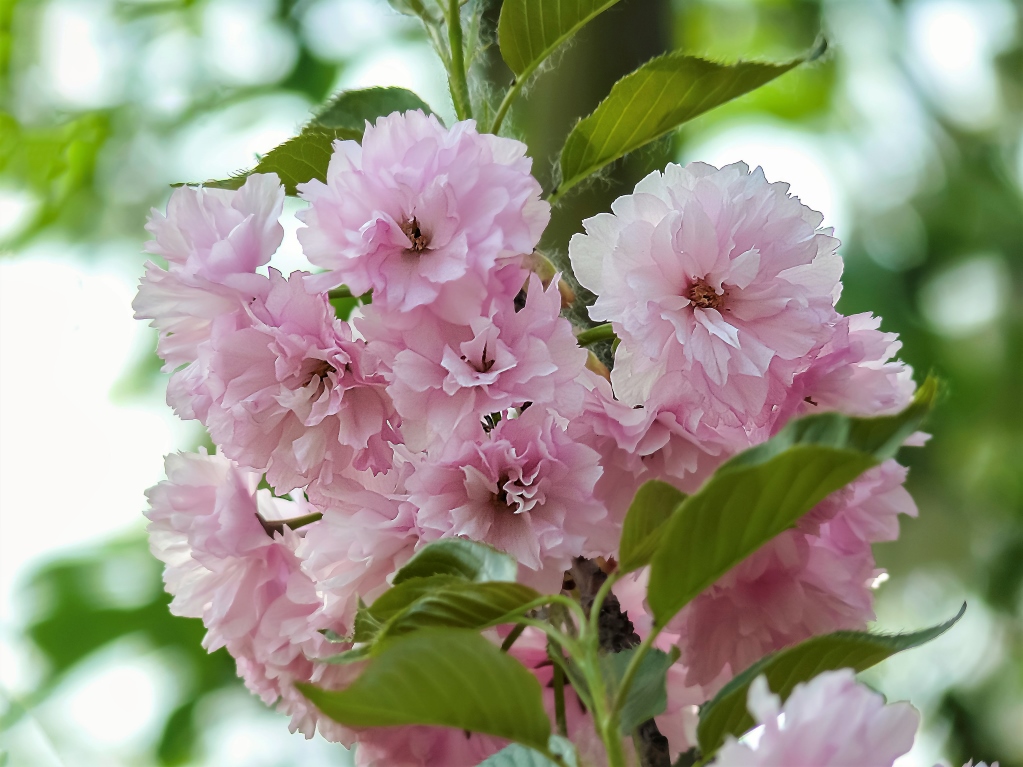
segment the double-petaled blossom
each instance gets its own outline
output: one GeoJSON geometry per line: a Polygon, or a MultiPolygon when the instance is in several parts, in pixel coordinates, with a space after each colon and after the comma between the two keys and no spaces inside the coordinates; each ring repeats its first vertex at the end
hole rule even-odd
{"type": "Polygon", "coordinates": [[[166,216],[153,209],[147,228],[156,238],[146,243],[147,252],[165,258],[167,269],[149,261],[133,306],[137,319],[151,319],[151,325],[160,331],[158,351],[170,370],[196,360],[198,345],[208,339],[213,325],[241,312],[245,302],[261,292],[261,284],[253,278],[256,268],[267,263],[282,241],[283,229],[278,220],[283,206],[284,190],[275,174],[254,174],[236,191],[182,187],[171,195],[166,216]]]}
{"type": "Polygon", "coordinates": [[[391,445],[399,441],[397,416],[385,391],[386,381],[377,369],[378,363],[362,341],[353,340],[348,324],[336,318],[325,296],[308,294],[302,272],[294,273],[288,281],[271,268],[267,297],[248,306],[249,323],[231,332],[217,333],[211,340],[206,389],[212,401],[206,423],[214,439],[233,460],[267,472],[268,481],[281,493],[310,484],[329,484],[347,468],[385,470],[392,465],[391,445]]]}
{"type": "Polygon", "coordinates": [[[788,391],[785,404],[775,415],[775,423],[782,424],[792,417],[828,410],[859,416],[874,416],[896,413],[908,405],[915,389],[911,368],[900,361],[892,359],[901,347],[897,334],[880,332],[880,319],[866,313],[841,318],[835,325],[833,336],[815,355],[807,369],[796,376],[788,391]]]}
{"type": "Polygon", "coordinates": [[[748,690],[748,709],[763,730],[755,745],[729,737],[713,763],[717,767],[776,767],[780,765],[813,765],[817,767],[851,767],[861,765],[876,767],[891,767],[897,758],[908,752],[912,746],[920,719],[918,712],[907,702],[887,703],[882,695],[856,682],[852,669],[824,672],[810,681],[797,685],[783,705],[778,697],[769,690],[765,676],[756,677],[748,690]]]}
{"type": "Polygon", "coordinates": [[[800,520],[798,528],[781,534],[754,553],[693,600],[675,620],[675,629],[681,634],[680,645],[691,683],[708,684],[725,670],[734,675],[768,653],[817,635],[843,629],[861,630],[874,618],[872,585],[881,571],[876,568],[870,544],[898,537],[898,514],[916,516],[916,507],[903,485],[907,471],[892,460],[869,470],[847,487],[832,493],[800,520]]]}
{"type": "MultiPolygon", "coordinates": [[[[250,689],[292,716],[292,728],[356,745],[359,767],[473,767],[506,745],[500,738],[422,726],[350,730],[324,719],[294,686],[302,681],[337,690],[351,682],[363,665],[320,662],[350,645],[330,643],[324,634],[352,635],[359,602],[373,603],[415,551],[440,538],[461,537],[493,545],[519,561],[519,580],[554,594],[588,557],[611,569],[627,508],[643,481],[659,478],[693,494],[723,461],[769,438],[795,417],[826,410],[867,417],[898,412],[914,395],[910,369],[894,358],[900,343],[870,315],[841,316],[835,311],[842,265],[821,215],[741,163],[718,169],[698,163],[652,174],[572,239],[569,255],[581,284],[597,295],[590,318],[611,323],[619,340],[609,381],[592,371],[567,318],[552,265],[542,278],[526,270],[550,214],[520,142],[479,133],[471,120],[446,128],[433,116],[412,112],[381,117],[360,142],[336,141],[326,179],[299,185],[308,206],[298,238],[318,274],[263,269],[281,242],[282,187],[275,176],[251,175],[237,191],[179,189],[149,223],[149,252],[167,260],[166,268],[149,263],[134,307],[160,331],[159,352],[172,374],[167,397],[180,415],[206,424],[220,454],[169,455],[166,480],[148,491],[151,547],[163,562],[174,613],[203,619],[208,649],[227,647],[250,689]],[[342,284],[373,299],[351,324],[338,319],[324,291],[342,284]],[[300,489],[291,501],[256,488],[263,477],[279,493],[300,489]]],[[[829,497],[694,598],[656,637],[657,650],[682,652],[667,673],[665,708],[654,719],[673,760],[695,744],[698,706],[735,675],[770,652],[836,629],[860,629],[873,617],[874,543],[896,538],[899,514],[916,515],[901,466],[889,459],[829,497]]],[[[729,740],[715,758],[718,766],[890,764],[911,745],[918,717],[906,703],[889,706],[841,670],[797,687],[783,707],[761,677],[749,690],[750,709],[764,729],[758,743],[729,740]]],[[[641,571],[615,582],[619,626],[633,645],[654,630],[644,600],[647,572],[641,571]]],[[[544,633],[528,627],[507,650],[538,678],[547,712],[555,719],[554,672],[544,633]]],[[[560,714],[584,764],[605,759],[589,712],[569,685],[560,714]]],[[[505,626],[484,632],[498,645],[511,629],[505,626]]]]}
{"type": "Polygon", "coordinates": [[[416,523],[424,542],[444,537],[461,536],[491,545],[514,556],[526,569],[543,572],[542,584],[559,590],[562,576],[574,557],[610,553],[618,534],[614,524],[608,524],[606,508],[593,498],[593,489],[601,473],[596,451],[570,438],[552,413],[535,405],[517,417],[504,419],[479,442],[451,442],[439,455],[421,456],[406,483],[409,503],[415,510],[416,523]]]}
{"type": "Polygon", "coordinates": [[[842,266],[831,231],[820,229],[822,217],[788,194],[788,184],[767,182],[761,170],[738,163],[719,169],[695,162],[683,168],[674,164],[641,180],[633,194],[618,199],[607,213],[583,221],[588,233],[573,236],[569,251],[578,279],[598,296],[589,313],[594,320],[612,322],[621,344],[612,377],[617,396],[630,404],[642,404],[658,379],[669,371],[680,371],[706,408],[701,418],[712,426],[729,413],[746,423],[762,415],[770,392],[790,383],[811,352],[829,339],[842,266]]]}
{"type": "MultiPolygon", "coordinates": [[[[344,283],[356,294],[374,290],[374,303],[396,312],[427,305],[448,319],[465,320],[477,314],[502,267],[516,257],[531,253],[548,221],[550,206],[539,198],[541,188],[530,173],[531,163],[521,142],[477,132],[474,121],[463,121],[446,130],[434,116],[415,111],[383,117],[367,127],[361,145],[354,141],[336,142],[325,183],[313,179],[299,189],[311,206],[300,215],[307,225],[298,234],[309,261],[330,271],[315,281],[323,289],[344,283]]],[[[514,294],[520,285],[503,286],[514,294]]]]}
{"type": "Polygon", "coordinates": [[[584,369],[587,354],[577,346],[570,322],[560,316],[561,300],[556,281],[545,291],[538,276],[531,276],[524,306],[517,310],[511,300],[493,300],[487,314],[463,326],[450,327],[447,336],[417,331],[406,335],[406,347],[393,358],[391,385],[387,388],[402,418],[405,437],[411,446],[424,447],[434,440],[456,434],[465,440],[482,437],[481,419],[488,414],[499,413],[529,402],[547,406],[576,394],[581,401],[581,390],[569,385],[584,369]]]}
{"type": "Polygon", "coordinates": [[[302,572],[296,550],[299,535],[281,523],[275,527],[272,522],[304,516],[314,512],[308,504],[272,497],[267,490],[256,490],[260,475],[242,468],[220,455],[170,454],[166,463],[167,479],[148,491],[150,549],[166,566],[163,578],[172,597],[171,611],[178,615],[202,619],[208,631],[202,643],[210,652],[224,646],[237,661],[238,671],[250,689],[270,705],[278,701],[281,709],[292,716],[292,730],[300,730],[310,738],[318,728],[330,739],[349,741],[352,735],[320,715],[294,687],[294,683],[314,681],[329,687],[346,683],[352,672],[310,660],[331,654],[329,644],[316,629],[331,627],[313,622],[321,603],[312,580],[302,572]]]}
{"type": "Polygon", "coordinates": [[[419,540],[411,508],[405,502],[404,477],[411,466],[398,464],[391,471],[374,475],[370,472],[350,472],[343,480],[313,490],[313,500],[323,512],[323,519],[308,529],[298,549],[304,571],[312,578],[323,600],[322,613],[332,625],[340,625],[342,635],[350,635],[354,628],[354,619],[359,600],[369,604],[388,587],[390,577],[411,557],[419,540]]]}

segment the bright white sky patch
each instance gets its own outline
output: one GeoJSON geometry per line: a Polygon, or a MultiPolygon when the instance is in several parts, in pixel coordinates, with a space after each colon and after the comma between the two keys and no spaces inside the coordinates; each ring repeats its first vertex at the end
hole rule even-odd
{"type": "Polygon", "coordinates": [[[999,110],[999,91],[992,59],[1002,47],[1012,39],[1013,12],[1009,4],[998,0],[917,0],[907,8],[908,41],[914,67],[946,113],[958,122],[973,127],[984,127],[997,118],[999,110]]]}
{"type": "Polygon", "coordinates": [[[1007,267],[1002,258],[996,255],[982,255],[958,262],[932,276],[922,288],[920,294],[921,309],[928,322],[936,332],[952,337],[967,336],[980,330],[997,319],[1003,312],[1008,301],[1007,286],[1012,284],[1007,267]]]}
{"type": "Polygon", "coordinates": [[[118,35],[110,11],[109,3],[102,0],[61,0],[47,5],[43,21],[40,46],[45,55],[44,59],[45,79],[49,89],[57,99],[70,106],[82,108],[93,108],[111,105],[119,100],[123,84],[120,68],[123,51],[123,38],[118,35]]]}

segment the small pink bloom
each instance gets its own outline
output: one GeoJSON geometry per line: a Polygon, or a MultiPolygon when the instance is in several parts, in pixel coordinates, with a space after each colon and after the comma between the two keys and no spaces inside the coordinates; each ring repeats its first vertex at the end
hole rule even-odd
{"type": "Polygon", "coordinates": [[[730,737],[713,762],[716,767],[776,767],[780,765],[812,765],[816,767],[850,767],[861,765],[876,767],[891,767],[897,758],[911,749],[920,718],[918,712],[907,702],[886,704],[883,696],[857,683],[851,668],[822,673],[808,682],[798,684],[782,706],[779,697],[770,692],[765,677],[759,676],[749,687],[748,708],[764,729],[755,747],[730,737]]]}
{"type": "Polygon", "coordinates": [[[313,489],[313,498],[323,511],[323,520],[308,529],[298,549],[304,571],[312,578],[323,601],[323,613],[330,625],[339,625],[341,635],[350,635],[359,599],[369,604],[389,586],[389,579],[412,555],[419,540],[411,509],[404,503],[403,466],[374,476],[371,472],[349,472],[343,480],[313,489]]]}
{"type": "Polygon", "coordinates": [[[555,281],[545,292],[539,278],[534,274],[530,279],[525,306],[516,312],[512,301],[492,301],[488,316],[478,317],[466,327],[449,327],[450,336],[423,335],[420,328],[406,335],[407,348],[397,354],[392,365],[393,380],[388,390],[403,421],[403,431],[410,446],[425,447],[438,436],[445,438],[454,433],[471,440],[482,434],[481,418],[489,413],[499,413],[528,402],[549,406],[577,389],[567,386],[583,371],[587,353],[577,346],[570,323],[560,316],[560,295],[555,281]]]}
{"type": "Polygon", "coordinates": [[[491,544],[515,557],[523,566],[534,571],[543,570],[560,589],[561,575],[575,557],[609,553],[618,530],[606,521],[606,509],[593,498],[593,488],[601,473],[596,451],[570,439],[551,414],[534,405],[517,418],[505,419],[478,443],[452,441],[442,455],[423,458],[407,481],[408,501],[416,510],[416,521],[424,541],[459,536],[491,544]]]}
{"type": "Polygon", "coordinates": [[[905,408],[911,401],[915,387],[912,377],[912,369],[900,361],[891,359],[901,347],[897,334],[879,332],[880,320],[866,313],[841,318],[835,327],[834,335],[815,356],[808,369],[796,376],[788,395],[786,404],[777,415],[777,423],[782,424],[790,417],[830,410],[856,416],[866,417],[896,413],[905,408]]]}
{"type": "Polygon", "coordinates": [[[172,270],[217,281],[233,274],[254,272],[256,268],[267,263],[283,240],[283,228],[279,222],[283,207],[284,191],[276,174],[252,174],[237,191],[187,187],[178,188],[171,196],[166,217],[154,209],[146,227],[155,237],[145,245],[147,252],[164,257],[172,270]]]}
{"type": "Polygon", "coordinates": [[[538,198],[542,188],[530,174],[531,160],[525,157],[525,144],[476,131],[474,121],[464,121],[446,130],[434,116],[414,111],[388,115],[367,126],[361,146],[355,141],[336,141],[325,184],[315,180],[301,186],[301,195],[312,204],[301,216],[307,225],[298,235],[306,254],[314,264],[332,270],[315,282],[318,289],[345,283],[357,294],[374,290],[374,303],[390,311],[405,311],[439,301],[472,317],[485,297],[492,270],[508,260],[532,252],[549,218],[549,205],[538,198]],[[455,282],[465,286],[458,295],[441,293],[455,282]],[[453,306],[456,298],[469,299],[462,307],[453,306]]]}
{"type": "Polygon", "coordinates": [[[868,470],[849,485],[831,494],[800,520],[799,527],[804,531],[816,534],[822,523],[827,526],[829,536],[836,546],[853,551],[859,550],[861,545],[896,540],[899,534],[898,514],[916,517],[918,513],[917,506],[904,486],[908,470],[893,460],[889,460],[868,470]]]}
{"type": "Polygon", "coordinates": [[[219,455],[171,454],[166,459],[168,479],[147,491],[150,544],[153,554],[166,564],[164,578],[167,590],[173,595],[171,610],[178,615],[201,618],[208,630],[202,645],[211,651],[227,646],[247,686],[269,705],[280,700],[279,707],[292,716],[292,727],[311,737],[319,725],[326,738],[349,741],[352,735],[328,720],[320,721],[319,714],[293,686],[296,681],[314,681],[329,687],[346,683],[352,672],[337,666],[321,666],[308,659],[330,654],[330,647],[316,629],[331,627],[313,622],[322,605],[311,580],[302,573],[295,551],[299,538],[291,529],[270,535],[256,514],[269,521],[299,517],[314,510],[307,504],[272,497],[267,490],[256,490],[260,475],[242,468],[219,455]]]}
{"type": "Polygon", "coordinates": [[[794,530],[781,534],[741,563],[692,601],[673,621],[673,629],[680,634],[681,661],[688,667],[687,683],[709,685],[724,671],[734,676],[767,654],[817,635],[843,629],[862,630],[873,615],[870,583],[877,574],[869,546],[863,543],[857,552],[838,549],[824,530],[821,537],[808,536],[794,530]]]}
{"type": "Polygon", "coordinates": [[[229,457],[253,468],[265,469],[270,483],[281,493],[314,482],[329,484],[334,476],[348,468],[383,470],[391,466],[391,443],[398,443],[397,418],[384,387],[386,383],[363,342],[353,341],[348,324],[336,319],[326,297],[307,293],[301,272],[287,280],[271,268],[268,296],[249,307],[250,325],[212,338],[207,389],[212,400],[207,423],[211,435],[229,457]]]}
{"type": "Polygon", "coordinates": [[[419,726],[368,728],[359,732],[354,764],[359,767],[475,767],[505,746],[508,742],[495,737],[450,728],[419,726]]]}
{"type": "Polygon", "coordinates": [[[199,344],[208,339],[214,324],[222,324],[241,314],[245,303],[261,293],[261,284],[254,274],[256,268],[267,263],[282,241],[283,229],[278,221],[282,211],[284,191],[275,174],[254,174],[236,191],[183,187],[172,193],[166,217],[153,209],[147,228],[156,238],[146,243],[147,252],[166,258],[167,270],[149,261],[133,305],[136,319],[148,319],[160,333],[158,352],[167,364],[164,370],[171,371],[196,359],[199,344]]]}

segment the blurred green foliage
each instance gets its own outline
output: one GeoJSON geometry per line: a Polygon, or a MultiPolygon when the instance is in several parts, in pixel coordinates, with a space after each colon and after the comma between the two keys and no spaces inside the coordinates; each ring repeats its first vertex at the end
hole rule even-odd
{"type": "MultiPolygon", "coordinates": [[[[556,261],[582,218],[601,210],[648,171],[727,127],[744,124],[780,126],[798,136],[840,137],[866,182],[847,191],[849,220],[840,235],[847,264],[841,309],[846,313],[872,311],[905,342],[901,355],[921,374],[934,370],[947,382],[947,397],[928,427],[935,436],[926,450],[910,451],[910,488],[921,509],[921,520],[904,522],[901,540],[878,547],[878,561],[892,573],[891,589],[915,574],[951,578],[957,592],[994,617],[989,651],[1003,660],[984,677],[944,688],[929,727],[943,739],[946,758],[955,766],[972,757],[1023,766],[1023,471],[1023,207],[1020,127],[1023,123],[1023,9],[1007,1],[977,3],[975,12],[1001,18],[1002,41],[992,56],[998,108],[990,119],[965,123],[927,83],[906,44],[910,22],[931,0],[849,3],[832,0],[624,0],[584,33],[529,90],[527,103],[512,112],[511,128],[529,141],[541,182],[549,189],[557,151],[574,121],[591,110],[616,79],[655,54],[674,48],[718,59],[788,59],[808,49],[823,30],[832,45],[825,59],[697,120],[679,135],[620,163],[602,181],[565,198],[544,241],[556,261]],[[889,147],[888,161],[923,151],[922,168],[896,193],[869,180],[885,169],[864,147],[871,128],[853,78],[867,68],[881,91],[897,82],[920,124],[920,143],[889,147]],[[851,9],[865,26],[846,31],[851,9]]],[[[289,65],[262,81],[240,83],[220,76],[199,58],[184,100],[172,108],[156,108],[148,90],[158,87],[130,71],[127,85],[100,106],[83,106],[46,94],[38,69],[49,53],[40,33],[57,1],[0,0],[0,188],[26,195],[31,203],[0,246],[13,255],[41,238],[58,241],[140,240],[147,209],[164,204],[172,181],[192,181],[153,156],[212,115],[274,95],[289,94],[305,100],[311,111],[372,48],[354,46],[351,53],[323,53],[304,22],[329,0],[267,0],[262,24],[287,37],[294,50],[289,65]]],[[[155,585],[159,568],[141,538],[116,542],[54,563],[36,573],[28,589],[37,607],[24,631],[47,663],[40,685],[21,705],[29,709],[58,687],[74,668],[123,635],[140,635],[151,648],[172,648],[192,681],[182,702],[170,713],[151,749],[156,764],[184,764],[198,758],[196,705],[214,690],[238,684],[225,653],[204,654],[198,622],[170,617],[164,593],[154,586],[139,603],[118,604],[101,585],[103,571],[114,563],[146,568],[155,585]]],[[[198,40],[214,0],[116,1],[97,3],[128,49],[129,64],[171,32],[198,40]]],[[[160,382],[150,358],[121,389],[129,394],[160,382]]],[[[491,46],[477,66],[499,84],[511,77],[491,46]]],[[[391,14],[394,39],[425,46],[420,34],[391,14]]],[[[369,1],[335,0],[343,19],[349,4],[361,12],[369,1]]],[[[484,37],[497,19],[493,2],[483,16],[484,37]]],[[[493,104],[495,93],[474,92],[477,102],[493,104]]],[[[6,714],[7,725],[22,714],[16,707],[6,714]]]]}

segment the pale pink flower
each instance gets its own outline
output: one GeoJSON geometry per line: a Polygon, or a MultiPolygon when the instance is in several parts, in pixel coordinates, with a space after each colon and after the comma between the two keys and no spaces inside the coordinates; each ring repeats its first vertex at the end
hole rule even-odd
{"type": "Polygon", "coordinates": [[[669,369],[684,372],[689,388],[745,418],[762,413],[774,383],[788,384],[811,352],[829,339],[839,287],[842,260],[833,253],[838,244],[829,230],[819,229],[822,216],[799,203],[782,183],[768,184],[759,168],[751,173],[742,162],[718,169],[700,162],[685,167],[669,164],[664,173],[654,172],[638,183],[634,194],[617,199],[612,212],[583,221],[588,233],[573,236],[569,252],[579,281],[598,296],[589,313],[594,320],[611,321],[621,341],[612,379],[619,397],[631,404],[641,404],[656,381],[669,369]]]}
{"type": "Polygon", "coordinates": [[[434,116],[414,111],[379,118],[374,126],[368,124],[361,145],[354,141],[336,141],[325,183],[315,180],[300,186],[301,195],[312,204],[300,215],[307,226],[298,233],[306,255],[315,264],[332,271],[316,280],[318,289],[346,283],[357,295],[373,289],[375,304],[395,312],[437,302],[468,317],[478,312],[496,265],[532,252],[549,218],[549,205],[538,198],[542,189],[530,173],[531,163],[521,142],[477,132],[474,121],[460,122],[446,130],[434,116]]]}
{"type": "Polygon", "coordinates": [[[415,508],[416,523],[425,542],[444,537],[460,536],[490,544],[514,556],[526,569],[544,572],[559,589],[562,574],[574,557],[609,553],[618,533],[614,524],[608,524],[606,509],[593,498],[593,488],[601,473],[596,451],[569,438],[552,414],[535,405],[516,418],[504,419],[478,443],[451,441],[441,455],[421,458],[406,483],[409,503],[415,508]]]}
{"type": "Polygon", "coordinates": [[[146,227],[156,238],[146,243],[147,252],[164,257],[169,267],[165,269],[150,261],[133,304],[136,319],[151,319],[150,324],[161,333],[157,351],[167,364],[166,370],[171,371],[196,359],[198,345],[209,338],[212,324],[228,322],[232,316],[240,314],[245,303],[260,294],[261,284],[254,274],[256,268],[267,263],[282,241],[283,229],[278,220],[282,211],[284,191],[275,174],[254,174],[236,191],[183,187],[171,194],[166,217],[154,209],[146,227]]]}
{"type": "Polygon", "coordinates": [[[593,493],[607,508],[612,519],[621,522],[639,486],[648,479],[661,478],[669,480],[687,492],[695,490],[708,472],[720,460],[703,448],[678,420],[676,413],[661,409],[652,401],[646,406],[632,407],[614,398],[610,384],[602,377],[585,369],[577,379],[577,387],[583,390],[582,411],[569,419],[568,431],[572,438],[597,450],[601,457],[602,475],[593,493]]]}
{"type": "Polygon", "coordinates": [[[897,758],[911,749],[920,720],[919,713],[907,702],[886,704],[883,696],[858,683],[851,668],[822,673],[808,682],[798,684],[784,704],[769,690],[765,677],[759,676],[749,687],[748,708],[764,729],[755,746],[730,738],[719,751],[713,764],[717,767],[777,767],[781,765],[803,765],[817,767],[891,767],[897,758]]]}
{"type": "Polygon", "coordinates": [[[421,327],[406,335],[407,348],[396,355],[392,368],[393,380],[388,389],[402,420],[406,443],[422,449],[439,436],[446,438],[453,433],[470,440],[482,435],[481,418],[486,414],[499,413],[528,402],[550,406],[578,389],[568,386],[584,368],[587,353],[577,345],[570,323],[560,316],[560,295],[555,281],[545,292],[538,276],[531,275],[525,305],[517,311],[510,300],[493,300],[487,315],[472,320],[468,327],[452,328],[448,337],[423,334],[421,327]]]}
{"type": "Polygon", "coordinates": [[[359,731],[355,755],[355,765],[361,767],[475,767],[505,746],[507,741],[491,736],[449,728],[420,726],[370,728],[359,731]]]}
{"type": "Polygon", "coordinates": [[[219,281],[231,274],[255,272],[256,268],[267,263],[283,239],[283,228],[279,222],[283,207],[284,190],[276,174],[252,174],[239,189],[234,191],[188,187],[179,187],[171,196],[166,217],[154,209],[146,228],[155,238],[145,244],[147,252],[161,256],[175,269],[185,274],[202,276],[214,281],[219,281]]]}
{"type": "Polygon", "coordinates": [[[329,687],[347,683],[353,672],[342,667],[322,666],[309,659],[331,653],[329,645],[317,629],[332,626],[312,622],[322,605],[311,580],[302,573],[295,551],[299,536],[288,527],[271,535],[261,522],[293,518],[313,512],[310,505],[273,497],[266,490],[256,490],[260,475],[242,468],[220,455],[169,454],[166,464],[168,479],[147,491],[150,544],[153,554],[165,563],[164,584],[173,597],[171,611],[178,615],[201,618],[208,631],[202,643],[210,652],[225,646],[237,662],[239,674],[254,693],[292,716],[292,731],[299,729],[310,738],[319,726],[327,738],[350,741],[352,735],[328,720],[321,721],[317,712],[293,686],[295,681],[314,681],[329,687]]]}
{"type": "Polygon", "coordinates": [[[855,416],[867,417],[897,413],[909,405],[915,389],[911,368],[900,361],[892,359],[902,346],[896,333],[884,333],[879,330],[881,320],[868,314],[858,314],[842,318],[836,323],[833,336],[816,354],[808,369],[796,376],[787,394],[787,401],[775,416],[779,427],[792,417],[818,412],[832,410],[855,416]]]}
{"type": "Polygon", "coordinates": [[[212,401],[207,421],[212,437],[229,457],[253,468],[265,469],[270,483],[281,493],[314,482],[329,484],[334,476],[348,468],[384,470],[391,466],[391,443],[398,442],[397,419],[376,360],[361,341],[353,341],[349,324],[337,319],[325,296],[308,294],[303,281],[304,273],[294,273],[288,281],[272,268],[268,296],[249,307],[250,325],[234,331],[216,335],[211,341],[208,379],[205,384],[212,401]]]}
{"type": "Polygon", "coordinates": [[[390,578],[412,555],[419,540],[411,508],[404,503],[403,466],[374,476],[371,472],[350,472],[343,480],[313,489],[313,498],[324,515],[322,520],[308,529],[298,549],[304,571],[312,578],[323,601],[322,613],[332,625],[340,625],[340,635],[350,635],[359,599],[370,604],[388,587],[390,578]]]}
{"type": "Polygon", "coordinates": [[[826,524],[829,538],[835,546],[853,551],[859,550],[861,545],[896,540],[899,534],[898,514],[916,517],[918,512],[915,502],[904,486],[908,470],[891,459],[867,471],[847,486],[829,495],[809,513],[800,519],[799,528],[810,533],[817,533],[821,524],[826,524]]]}
{"type": "Polygon", "coordinates": [[[785,532],[755,552],[693,600],[672,622],[672,627],[680,636],[681,661],[688,667],[687,684],[710,685],[724,670],[733,676],[767,654],[817,635],[838,630],[861,630],[873,617],[871,583],[877,574],[869,546],[864,543],[857,552],[838,549],[823,531],[821,538],[794,531],[785,532]]]}

